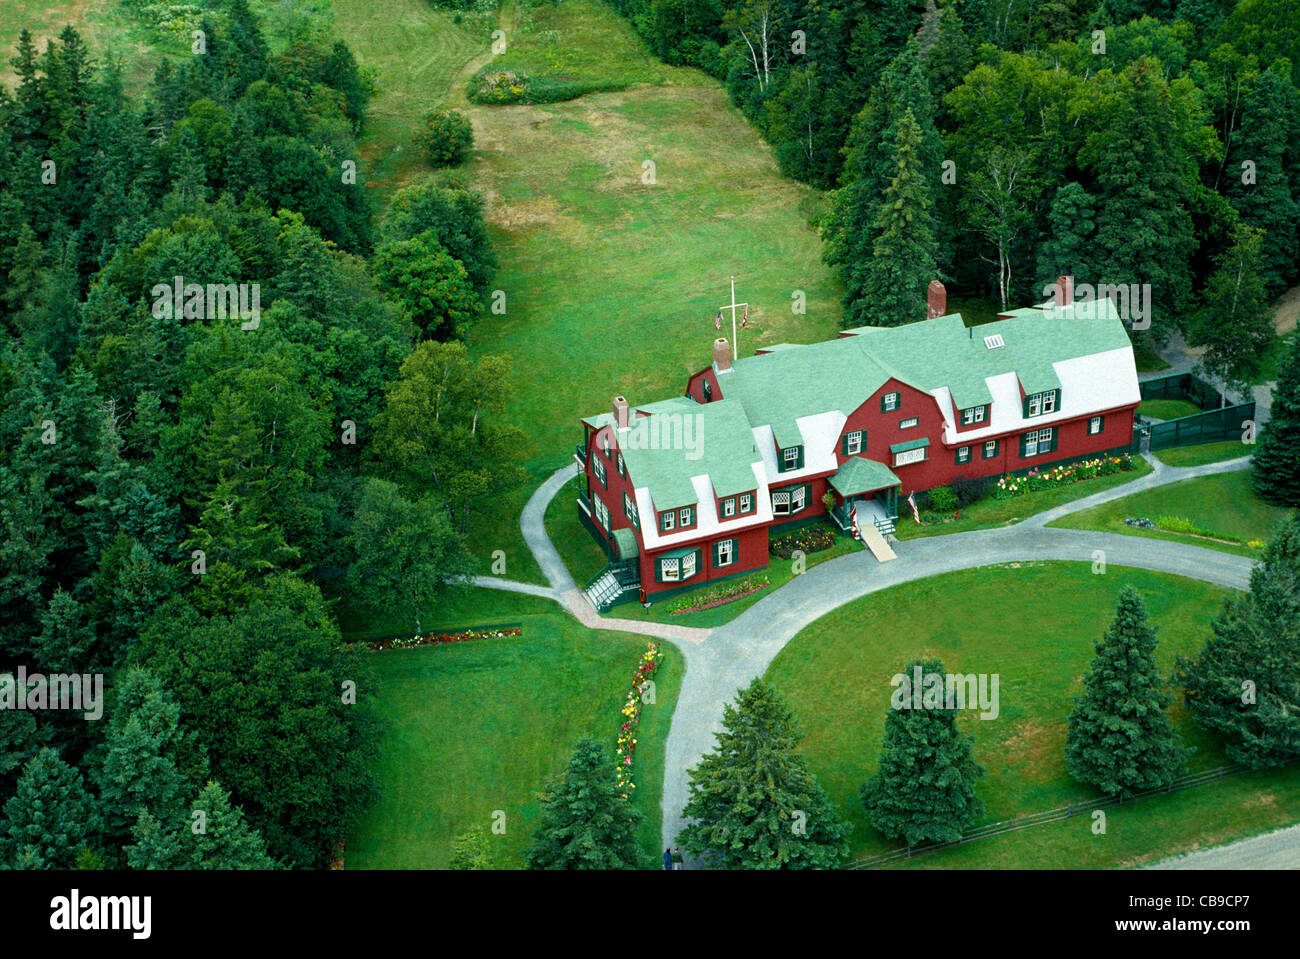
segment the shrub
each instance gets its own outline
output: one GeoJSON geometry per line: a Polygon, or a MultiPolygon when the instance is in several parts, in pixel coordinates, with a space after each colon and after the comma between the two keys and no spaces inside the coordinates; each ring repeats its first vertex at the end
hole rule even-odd
{"type": "Polygon", "coordinates": [[[472,126],[468,118],[459,112],[447,110],[432,110],[424,116],[420,129],[416,135],[416,142],[428,163],[434,167],[457,166],[464,162],[473,144],[472,126]]]}
{"type": "Polygon", "coordinates": [[[961,478],[953,481],[951,488],[956,497],[958,506],[964,507],[988,497],[994,481],[991,477],[978,477],[976,478],[961,478]]]}
{"type": "Polygon", "coordinates": [[[930,505],[933,510],[940,513],[949,513],[955,511],[959,503],[957,495],[949,487],[940,487],[930,491],[929,495],[930,505]]]}

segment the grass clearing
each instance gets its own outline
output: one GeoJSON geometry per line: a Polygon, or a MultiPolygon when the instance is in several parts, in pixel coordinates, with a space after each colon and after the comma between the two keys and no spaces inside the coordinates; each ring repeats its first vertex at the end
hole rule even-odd
{"type": "MultiPolygon", "coordinates": [[[[636,665],[647,644],[643,637],[587,630],[543,600],[523,596],[516,606],[524,631],[523,636],[374,654],[380,699],[387,722],[378,771],[384,793],[348,839],[347,868],[445,868],[453,836],[477,823],[490,828],[495,809],[506,813],[506,834],[491,837],[498,867],[519,869],[539,813],[536,793],[564,767],[576,739],[590,734],[609,744],[611,755],[619,716],[636,665]]],[[[636,804],[646,818],[638,834],[650,865],[658,851],[664,742],[684,667],[681,654],[665,643],[665,658],[656,679],[656,704],[644,706],[636,760],[636,804]]]]}
{"type": "Polygon", "coordinates": [[[1203,412],[1202,408],[1185,399],[1149,399],[1143,401],[1138,408],[1138,414],[1152,419],[1165,420],[1170,420],[1203,412]]]}
{"type": "MultiPolygon", "coordinates": [[[[856,858],[895,848],[868,824],[857,790],[876,768],[893,676],[915,657],[938,656],[950,671],[1000,675],[999,718],[982,722],[973,710],[958,723],[975,741],[975,759],[988,770],[976,788],[986,805],[985,823],[1088,799],[1095,794],[1068,776],[1063,757],[1069,711],[1099,638],[1112,619],[1120,587],[1129,582],[1141,591],[1158,634],[1160,667],[1168,671],[1176,654],[1190,654],[1201,645],[1227,591],[1212,585],[1140,570],[1112,567],[1106,576],[1093,576],[1087,563],[1033,562],[972,569],[910,583],[848,603],[804,629],[777,655],[766,675],[792,707],[805,737],[800,747],[840,814],[854,826],[850,844],[856,858]],[[1033,602],[1008,602],[1008,597],[1033,597],[1033,602]]],[[[1284,825],[1299,819],[1293,797],[1300,795],[1300,769],[1234,780],[1118,810],[1107,841],[1090,836],[1088,817],[921,858],[915,866],[1018,867],[1070,864],[1115,867],[1141,856],[1155,858],[1220,840],[1228,830],[1247,832],[1284,825]],[[1069,849],[1069,857],[1052,859],[1051,841],[1069,849]],[[1184,817],[1187,803],[1200,803],[1197,819],[1184,817]],[[1261,806],[1249,817],[1240,815],[1243,803],[1261,806]]],[[[1197,750],[1188,766],[1193,772],[1226,762],[1219,744],[1194,725],[1179,700],[1171,710],[1179,731],[1197,750]]]]}
{"type": "Polygon", "coordinates": [[[1253,447],[1238,440],[1223,441],[1168,448],[1152,452],[1165,465],[1179,467],[1194,466],[1234,459],[1253,454],[1253,447]]]}
{"type": "Polygon", "coordinates": [[[1049,525],[1077,529],[1090,529],[1171,540],[1251,556],[1259,555],[1258,551],[1239,544],[1268,539],[1274,526],[1289,515],[1289,511],[1263,502],[1251,488],[1248,469],[1185,480],[1148,490],[1063,517],[1049,525]],[[1165,529],[1146,530],[1124,525],[1126,517],[1143,517],[1159,521],[1161,517],[1179,518],[1214,537],[1236,541],[1232,543],[1165,529]]]}
{"type": "Polygon", "coordinates": [[[901,540],[1010,525],[1035,514],[1074,500],[1121,485],[1150,473],[1153,469],[1143,458],[1134,456],[1133,460],[1135,468],[1127,472],[1098,477],[1050,489],[1026,493],[1001,500],[990,497],[960,509],[960,518],[941,523],[935,522],[918,525],[905,503],[900,505],[900,514],[897,522],[896,535],[901,540]]]}

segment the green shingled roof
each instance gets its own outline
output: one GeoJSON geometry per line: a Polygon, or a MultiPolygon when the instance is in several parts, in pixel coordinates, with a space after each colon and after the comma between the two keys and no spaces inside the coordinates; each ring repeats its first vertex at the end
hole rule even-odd
{"type": "MultiPolygon", "coordinates": [[[[717,496],[731,496],[757,488],[752,464],[761,459],[743,406],[737,400],[723,399],[701,405],[690,398],[675,398],[632,409],[629,430],[618,437],[629,477],[635,487],[647,487],[656,511],[697,504],[699,498],[691,478],[707,474],[717,496]]],[[[612,413],[604,413],[582,420],[597,430],[613,423],[612,413]]]]}
{"type": "Polygon", "coordinates": [[[848,497],[901,484],[899,478],[882,463],[855,456],[845,461],[829,481],[830,485],[843,496],[848,497]]]}
{"type": "Polygon", "coordinates": [[[959,313],[896,327],[860,327],[849,337],[737,360],[734,372],[719,380],[725,397],[741,399],[752,424],[771,424],[779,447],[798,443],[795,419],[835,409],[847,415],[864,403],[891,377],[928,393],[947,386],[959,410],[991,403],[986,379],[1014,371],[1028,394],[1061,387],[1053,363],[1130,346],[1128,336],[1110,300],[1093,300],[1095,318],[1080,317],[1074,307],[1016,310],[1009,319],[967,329],[959,313]],[[1004,345],[989,349],[985,336],[1000,335],[1004,345]]]}

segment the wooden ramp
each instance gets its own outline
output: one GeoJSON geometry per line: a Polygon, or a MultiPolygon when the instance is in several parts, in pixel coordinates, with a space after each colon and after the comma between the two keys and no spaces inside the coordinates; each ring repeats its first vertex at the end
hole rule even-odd
{"type": "Polygon", "coordinates": [[[859,532],[860,538],[880,562],[896,559],[896,555],[882,535],[872,523],[859,523],[859,532]]]}

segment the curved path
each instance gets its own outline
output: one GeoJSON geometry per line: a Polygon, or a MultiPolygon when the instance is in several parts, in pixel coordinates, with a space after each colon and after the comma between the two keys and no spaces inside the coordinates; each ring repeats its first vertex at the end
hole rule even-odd
{"type": "Polygon", "coordinates": [[[688,797],[688,769],[714,746],[714,733],[720,729],[723,705],[765,670],[777,653],[807,625],[849,601],[903,583],[969,568],[1017,561],[1066,560],[1154,570],[1238,589],[1248,588],[1252,558],[1166,540],[1092,531],[1048,528],[1046,524],[1063,516],[1148,489],[1186,479],[1247,469],[1249,457],[1199,466],[1174,468],[1148,456],[1154,471],[1132,481],[1037,514],[1010,526],[901,541],[893,545],[899,559],[882,565],[865,549],[819,564],[768,595],[722,627],[704,629],[599,616],[582,595],[545,531],[544,516],[549,502],[576,473],[576,465],[560,468],[533,493],[521,514],[521,531],[550,584],[549,588],[488,577],[474,577],[473,585],[529,593],[554,600],[589,628],[618,630],[670,640],[684,653],[685,673],[667,737],[662,802],[664,844],[671,845],[683,825],[680,813],[688,797]]]}

